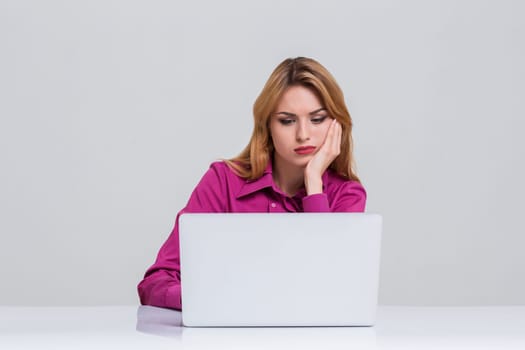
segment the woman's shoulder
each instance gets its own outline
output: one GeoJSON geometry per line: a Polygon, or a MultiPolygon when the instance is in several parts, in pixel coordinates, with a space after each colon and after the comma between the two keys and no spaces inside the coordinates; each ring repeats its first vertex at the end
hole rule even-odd
{"type": "Polygon", "coordinates": [[[229,166],[227,162],[223,160],[218,160],[220,161],[215,161],[211,163],[205,177],[213,178],[221,183],[241,182],[245,181],[229,166]]]}
{"type": "Polygon", "coordinates": [[[326,172],[323,184],[325,185],[324,191],[328,198],[332,211],[337,212],[364,212],[366,207],[367,193],[364,187],[359,181],[355,180],[347,179],[331,170],[326,172]]]}
{"type": "Polygon", "coordinates": [[[226,172],[228,169],[229,168],[224,160],[218,160],[210,163],[209,168],[216,170],[214,171],[226,172]]]}
{"type": "Polygon", "coordinates": [[[242,184],[243,180],[238,177],[225,161],[213,161],[198,183],[194,191],[197,193],[216,193],[217,195],[224,196],[232,189],[236,188],[242,184]]]}
{"type": "Polygon", "coordinates": [[[228,165],[227,161],[223,160],[217,160],[219,161],[214,161],[210,164],[209,168],[218,173],[218,174],[222,174],[226,176],[234,176],[238,177],[231,167],[228,165]]]}

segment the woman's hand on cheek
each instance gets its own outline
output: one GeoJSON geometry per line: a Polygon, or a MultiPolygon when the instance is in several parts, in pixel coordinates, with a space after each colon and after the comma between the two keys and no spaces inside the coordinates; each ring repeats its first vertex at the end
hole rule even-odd
{"type": "Polygon", "coordinates": [[[342,132],[342,128],[339,122],[334,119],[328,130],[325,140],[323,144],[306,166],[304,175],[307,194],[309,195],[317,193],[322,193],[322,175],[340,153],[342,132]]]}

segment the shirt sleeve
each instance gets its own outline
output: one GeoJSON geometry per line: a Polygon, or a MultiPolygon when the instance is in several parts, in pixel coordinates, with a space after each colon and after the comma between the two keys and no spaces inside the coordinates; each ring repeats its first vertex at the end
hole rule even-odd
{"type": "Polygon", "coordinates": [[[226,206],[224,192],[224,176],[221,176],[220,168],[212,164],[192,193],[186,207],[178,213],[173,230],[159,251],[155,262],[146,272],[143,279],[138,286],[138,292],[141,304],[182,310],[181,291],[180,268],[179,237],[179,226],[178,224],[180,215],[185,212],[225,212],[226,206]]]}
{"type": "Polygon", "coordinates": [[[353,181],[346,181],[333,193],[330,192],[310,195],[303,198],[303,208],[304,212],[364,212],[365,210],[367,196],[364,187],[359,182],[353,181]]]}
{"type": "Polygon", "coordinates": [[[304,212],[330,212],[330,209],[327,195],[324,193],[318,193],[320,194],[315,194],[303,197],[303,208],[304,212]]]}

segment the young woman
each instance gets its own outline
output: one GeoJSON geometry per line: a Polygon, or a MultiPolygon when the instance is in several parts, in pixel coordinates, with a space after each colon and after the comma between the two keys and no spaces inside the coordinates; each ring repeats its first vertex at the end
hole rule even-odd
{"type": "Polygon", "coordinates": [[[213,163],[194,190],[185,208],[178,214],[173,231],[159,251],[155,264],[148,269],[138,288],[141,304],[178,309],[182,309],[181,299],[178,221],[179,215],[184,212],[361,212],[365,210],[366,193],[354,171],[352,149],[352,121],[344,101],[343,93],[332,76],[321,64],[310,58],[299,57],[284,60],[272,73],[254,105],[254,127],[250,143],[236,158],[213,163]]]}

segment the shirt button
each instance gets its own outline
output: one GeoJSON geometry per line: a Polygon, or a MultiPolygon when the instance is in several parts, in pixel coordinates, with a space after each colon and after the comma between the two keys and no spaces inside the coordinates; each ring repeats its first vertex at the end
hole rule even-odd
{"type": "Polygon", "coordinates": [[[274,208],[276,208],[276,203],[271,203],[271,207],[274,208]]]}

